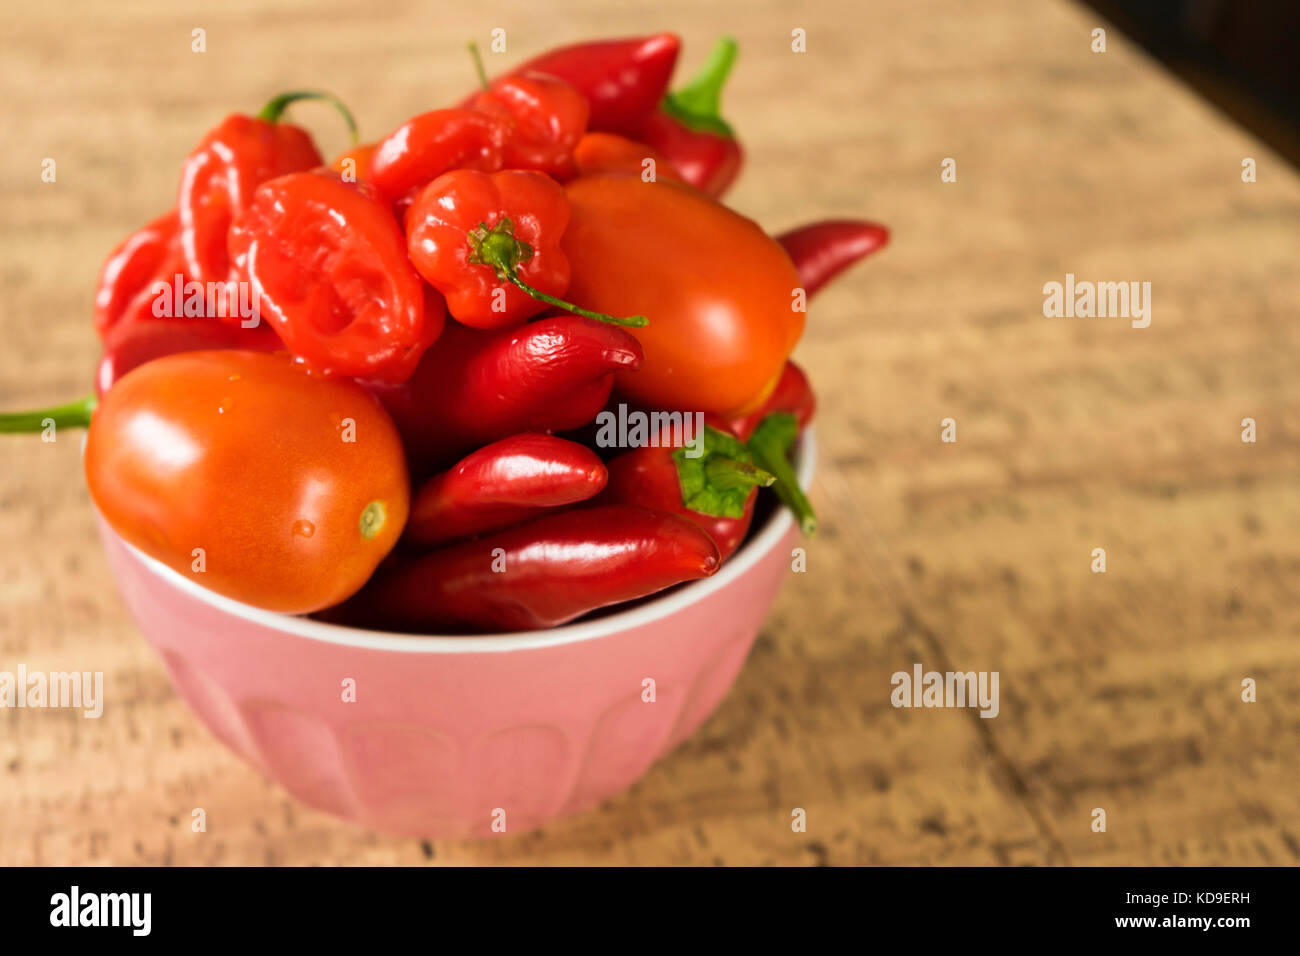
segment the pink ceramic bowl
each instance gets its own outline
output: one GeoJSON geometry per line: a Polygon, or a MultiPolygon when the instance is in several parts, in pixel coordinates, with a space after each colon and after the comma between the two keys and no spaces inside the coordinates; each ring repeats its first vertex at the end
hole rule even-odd
{"type": "MultiPolygon", "coordinates": [[[[717,574],[620,613],[551,630],[480,637],[410,636],[345,628],[257,609],[210,592],[126,544],[101,520],[102,537],[118,588],[142,632],[167,665],[174,687],[219,739],[305,803],[361,825],[402,834],[436,837],[488,835],[502,818],[507,832],[520,832],[589,807],[631,785],[661,756],[691,734],[718,706],[740,670],[790,564],[797,531],[787,509],[777,510],[717,574]],[[349,686],[355,687],[355,702],[344,701],[349,686]],[[652,679],[654,701],[644,700],[652,679]]],[[[810,432],[800,446],[800,482],[809,486],[816,452],[810,432]]]]}

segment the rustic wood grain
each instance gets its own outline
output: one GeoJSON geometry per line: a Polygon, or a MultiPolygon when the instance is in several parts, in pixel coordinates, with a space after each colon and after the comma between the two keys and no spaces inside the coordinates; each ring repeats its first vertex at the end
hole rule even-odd
{"type": "MultiPolygon", "coordinates": [[[[734,690],[712,721],[624,796],[539,832],[483,842],[422,843],[360,831],[300,806],[218,745],[184,708],[111,589],[79,473],[77,441],[5,440],[0,452],[0,669],[104,670],[109,701],[99,721],[58,711],[0,710],[0,864],[485,864],[1293,864],[1300,859],[1300,388],[1295,381],[1300,340],[1300,180],[1271,153],[1190,94],[1112,31],[1106,54],[1089,52],[1095,14],[1063,2],[730,3],[670,0],[638,9],[588,0],[447,7],[420,3],[158,3],[7,5],[1,32],[0,93],[8,118],[0,165],[0,405],[19,408],[85,391],[97,351],[88,309],[98,263],[117,238],[171,203],[178,159],[208,125],[287,86],[328,85],[355,107],[371,135],[464,91],[471,77],[462,42],[506,27],[511,62],[571,38],[678,29],[691,70],[720,31],[735,33],[744,51],[725,105],[749,146],[749,167],[729,201],[774,231],[825,215],[868,215],[894,227],[892,247],[817,299],[799,355],[820,390],[822,461],[815,496],[825,528],[809,548],[808,573],[791,577],[734,690]],[[1001,714],[891,708],[889,675],[912,666],[1000,671],[1001,714]],[[1044,319],[1041,286],[1064,276],[1153,283],[1151,328],[1115,319],[1044,319]],[[1258,160],[1258,183],[1240,182],[1242,157],[1258,160]],[[190,53],[192,28],[208,30],[208,53],[190,53]],[[791,808],[808,810],[808,833],[791,833],[791,808]],[[1240,701],[1241,678],[1258,680],[1258,703],[1240,701]],[[1240,442],[1242,418],[1257,419],[1259,442],[1240,442]],[[1108,573],[1090,572],[1092,548],[1107,549],[1108,573]],[[792,28],[808,31],[808,53],[790,52],[792,28]],[[40,161],[57,158],[58,182],[41,183],[40,161]],[[208,832],[190,832],[191,808],[207,810],[208,832]],[[940,420],[957,421],[958,442],[940,443],[940,420]],[[939,181],[942,158],[957,160],[957,183],[939,181]],[[1108,811],[1107,833],[1091,832],[1094,807],[1108,811]]],[[[343,138],[326,112],[307,105],[297,115],[336,147],[343,138]]]]}

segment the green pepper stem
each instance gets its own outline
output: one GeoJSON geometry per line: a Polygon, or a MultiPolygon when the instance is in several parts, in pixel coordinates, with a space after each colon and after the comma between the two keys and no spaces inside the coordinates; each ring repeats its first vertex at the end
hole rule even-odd
{"type": "Polygon", "coordinates": [[[472,40],[468,44],[468,48],[472,57],[473,62],[480,85],[483,91],[489,91],[490,85],[476,41],[472,40]]]}
{"type": "Polygon", "coordinates": [[[535,299],[544,302],[580,316],[619,326],[634,328],[642,328],[648,324],[648,319],[642,315],[619,317],[586,309],[538,290],[519,277],[515,270],[507,270],[505,279],[535,299]]]}
{"type": "Polygon", "coordinates": [[[348,128],[352,144],[356,145],[360,142],[357,124],[351,112],[337,96],[326,91],[310,90],[299,90],[281,93],[267,102],[258,115],[259,119],[272,123],[279,122],[288,106],[294,102],[302,100],[321,100],[331,104],[343,118],[348,128]]]}
{"type": "Polygon", "coordinates": [[[800,486],[792,465],[784,448],[778,440],[768,435],[755,432],[749,443],[751,452],[756,462],[763,468],[774,475],[776,479],[773,489],[777,496],[794,514],[804,535],[811,536],[817,528],[817,520],[811,504],[800,486]]]}
{"type": "Polygon", "coordinates": [[[691,128],[730,137],[734,135],[730,126],[720,117],[720,99],[722,90],[738,54],[738,45],[734,38],[724,35],[716,43],[704,65],[688,85],[667,95],[663,102],[664,109],[672,116],[691,128]]]}
{"type": "Polygon", "coordinates": [[[705,466],[707,480],[710,485],[720,490],[736,488],[769,487],[775,483],[776,476],[752,464],[720,456],[712,456],[705,466]]]}
{"type": "Polygon", "coordinates": [[[43,409],[22,412],[0,413],[0,433],[24,433],[41,432],[46,426],[46,421],[52,421],[56,427],[88,427],[98,400],[93,395],[76,401],[43,409]]]}
{"type": "Polygon", "coordinates": [[[531,259],[534,252],[530,244],[514,237],[514,226],[511,218],[503,217],[490,229],[484,221],[466,234],[470,250],[467,260],[470,264],[486,266],[493,269],[500,281],[511,283],[533,298],[581,316],[610,324],[640,329],[648,324],[648,319],[641,315],[618,317],[586,309],[536,289],[518,275],[518,265],[531,259]]]}

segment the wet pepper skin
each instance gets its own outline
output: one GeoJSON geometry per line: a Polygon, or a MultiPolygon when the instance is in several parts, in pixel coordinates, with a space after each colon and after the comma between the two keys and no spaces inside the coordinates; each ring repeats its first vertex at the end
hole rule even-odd
{"type": "Polygon", "coordinates": [[[94,411],[84,457],[88,486],[101,515],[126,541],[204,587],[257,607],[288,613],[307,613],[336,604],[359,590],[399,538],[408,514],[409,486],[400,441],[390,420],[372,396],[354,382],[309,375],[282,356],[242,351],[208,351],[172,355],[141,366],[117,382],[94,411]]]}

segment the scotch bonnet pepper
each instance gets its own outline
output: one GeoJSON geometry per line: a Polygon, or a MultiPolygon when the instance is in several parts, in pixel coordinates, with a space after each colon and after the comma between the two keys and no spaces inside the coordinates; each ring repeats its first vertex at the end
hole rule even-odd
{"type": "Polygon", "coordinates": [[[269,179],[323,165],[323,159],[305,130],[279,121],[288,105],[302,99],[322,99],[331,103],[342,115],[355,139],[356,125],[346,107],[330,94],[318,91],[295,91],[272,98],[256,118],[234,113],[206,135],[184,161],[177,202],[182,248],[188,275],[200,284],[234,282],[227,242],[228,232],[235,217],[249,206],[256,188],[269,179]]]}
{"type": "Polygon", "coordinates": [[[229,242],[236,275],[248,283],[262,317],[271,323],[296,360],[319,372],[399,382],[406,380],[443,328],[444,310],[440,297],[427,291],[405,256],[406,242],[388,206],[367,184],[345,183],[330,171],[289,174],[263,184],[234,224],[229,242]]]}

